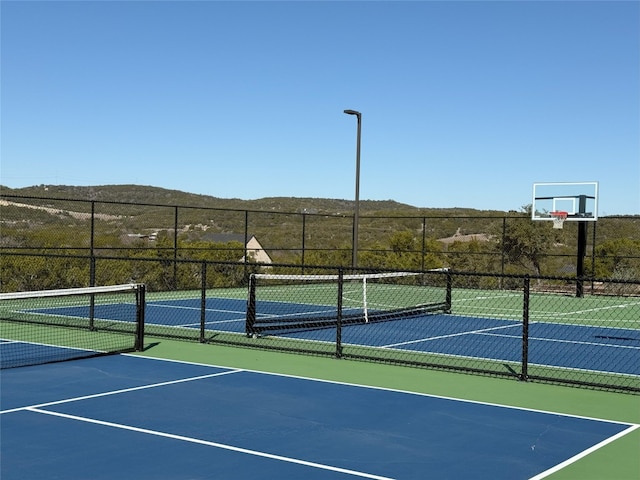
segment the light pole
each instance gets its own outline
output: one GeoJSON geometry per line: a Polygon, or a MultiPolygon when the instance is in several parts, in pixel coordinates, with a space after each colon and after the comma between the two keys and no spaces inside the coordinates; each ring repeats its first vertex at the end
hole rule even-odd
{"type": "Polygon", "coordinates": [[[360,168],[360,154],[361,132],[361,113],[357,111],[348,109],[343,112],[349,115],[355,115],[357,118],[357,138],[356,161],[356,171],[355,178],[356,176],[355,191],[355,207],[353,224],[352,245],[352,267],[357,269],[358,238],[359,210],[359,190],[360,168]]]}

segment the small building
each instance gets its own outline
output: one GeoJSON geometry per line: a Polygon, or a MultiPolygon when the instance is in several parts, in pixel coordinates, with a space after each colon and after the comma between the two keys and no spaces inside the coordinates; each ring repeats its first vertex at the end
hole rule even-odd
{"type": "MultiPolygon", "coordinates": [[[[256,262],[264,264],[271,264],[272,260],[254,235],[248,235],[246,237],[242,234],[210,233],[203,235],[203,240],[218,243],[238,242],[244,245],[247,251],[247,254],[256,262]]],[[[244,256],[239,261],[245,261],[244,256]]]]}

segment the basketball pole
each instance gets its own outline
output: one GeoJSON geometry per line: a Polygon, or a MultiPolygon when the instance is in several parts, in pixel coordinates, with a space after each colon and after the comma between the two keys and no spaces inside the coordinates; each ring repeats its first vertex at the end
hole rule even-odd
{"type": "MultiPolygon", "coordinates": [[[[576,297],[581,298],[584,296],[584,259],[586,254],[587,234],[587,221],[578,221],[578,238],[577,253],[576,272],[577,276],[576,289],[576,297]]],[[[586,195],[580,195],[579,200],[579,212],[583,214],[586,210],[586,195]]]]}
{"type": "Polygon", "coordinates": [[[584,294],[584,260],[586,252],[587,222],[581,220],[578,224],[578,241],[577,264],[577,275],[578,279],[576,285],[576,297],[582,298],[584,294]]]}

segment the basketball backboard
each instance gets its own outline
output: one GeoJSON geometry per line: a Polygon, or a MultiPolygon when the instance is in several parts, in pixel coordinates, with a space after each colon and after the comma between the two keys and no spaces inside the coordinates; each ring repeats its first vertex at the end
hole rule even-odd
{"type": "Polygon", "coordinates": [[[553,212],[567,212],[566,221],[596,221],[598,214],[598,182],[575,182],[571,183],[533,183],[532,220],[553,220],[553,212]]]}

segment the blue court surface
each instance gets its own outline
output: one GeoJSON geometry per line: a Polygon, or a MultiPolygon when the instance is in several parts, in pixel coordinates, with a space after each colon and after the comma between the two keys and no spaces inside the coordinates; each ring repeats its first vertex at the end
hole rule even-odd
{"type": "Polygon", "coordinates": [[[542,478],[590,452],[635,429],[635,425],[397,391],[265,373],[123,355],[4,370],[1,377],[1,476],[2,480],[55,479],[254,479],[258,478],[311,479],[367,478],[372,479],[521,479],[542,478]]]}
{"type": "MultiPolygon", "coordinates": [[[[433,353],[471,358],[518,362],[521,358],[522,322],[515,320],[441,314],[431,314],[386,322],[343,326],[342,339],[344,344],[433,353]]],[[[531,322],[529,329],[529,364],[626,375],[640,375],[640,329],[628,329],[549,322],[531,322]]],[[[200,325],[200,298],[146,301],[146,323],[170,327],[199,329],[200,325]]],[[[223,298],[207,298],[206,303],[205,328],[219,331],[245,333],[246,300],[223,298]]],[[[317,305],[275,302],[260,302],[260,311],[296,315],[326,315],[332,307],[317,305]]],[[[278,334],[284,337],[335,343],[335,329],[328,329],[278,334]]],[[[111,305],[96,307],[96,316],[100,317],[103,311],[108,311],[109,319],[120,321],[132,318],[135,306],[123,304],[116,309],[111,305]]],[[[62,315],[73,317],[87,317],[86,306],[39,310],[41,314],[62,315]]]]}

